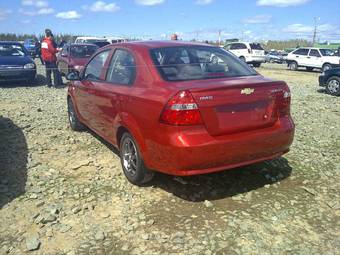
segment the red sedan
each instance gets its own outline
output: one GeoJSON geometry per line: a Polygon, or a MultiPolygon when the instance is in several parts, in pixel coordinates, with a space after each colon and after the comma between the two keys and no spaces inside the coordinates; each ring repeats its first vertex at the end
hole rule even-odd
{"type": "Polygon", "coordinates": [[[91,59],[80,73],[70,73],[67,78],[72,81],[68,91],[68,110],[71,129],[80,130],[86,126],[91,129],[119,149],[123,171],[129,181],[137,185],[147,182],[152,178],[154,171],[183,176],[209,173],[237,167],[274,158],[288,152],[294,136],[294,124],[290,114],[290,90],[284,81],[274,81],[263,77],[233,55],[222,49],[204,44],[197,44],[175,41],[161,42],[150,41],[146,42],[133,42],[110,45],[100,49],[91,59]]]}
{"type": "Polygon", "coordinates": [[[62,51],[58,54],[57,59],[57,64],[59,72],[63,75],[67,75],[70,72],[75,70],[79,70],[84,66],[99,47],[97,45],[91,44],[65,44],[62,49],[62,51]]]}

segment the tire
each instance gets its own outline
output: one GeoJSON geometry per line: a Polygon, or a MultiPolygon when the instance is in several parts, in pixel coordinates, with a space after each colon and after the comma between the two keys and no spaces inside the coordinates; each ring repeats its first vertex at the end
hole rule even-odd
{"type": "Polygon", "coordinates": [[[120,157],[123,170],[124,174],[128,180],[132,184],[140,186],[152,180],[154,176],[154,172],[151,171],[146,168],[142,159],[139,147],[135,140],[129,132],[125,132],[122,137],[120,143],[120,157]]]}
{"type": "Polygon", "coordinates": [[[306,67],[306,70],[310,72],[313,71],[314,68],[312,67],[306,67]]]}
{"type": "Polygon", "coordinates": [[[333,68],[332,67],[330,64],[324,64],[322,67],[322,72],[324,72],[333,68]]]}
{"type": "Polygon", "coordinates": [[[333,76],[328,79],[326,83],[326,89],[327,93],[328,93],[334,96],[340,96],[340,78],[336,76],[333,76]]]}
{"type": "Polygon", "coordinates": [[[297,62],[294,61],[290,63],[289,66],[290,70],[295,71],[298,69],[298,65],[297,62]]]}
{"type": "Polygon", "coordinates": [[[244,62],[246,62],[246,61],[245,57],[242,56],[238,58],[240,59],[240,60],[244,62]]]}
{"type": "Polygon", "coordinates": [[[77,131],[82,131],[86,128],[85,127],[79,120],[72,101],[69,97],[67,100],[68,108],[68,117],[70,126],[72,130],[77,131]]]}
{"type": "Polygon", "coordinates": [[[253,66],[256,67],[260,67],[261,65],[261,63],[253,63],[253,66]]]}

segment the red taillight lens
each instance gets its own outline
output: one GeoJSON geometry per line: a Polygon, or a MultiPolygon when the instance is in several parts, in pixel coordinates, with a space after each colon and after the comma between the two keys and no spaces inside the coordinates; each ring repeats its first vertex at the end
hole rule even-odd
{"type": "Polygon", "coordinates": [[[288,88],[288,86],[286,89],[279,93],[277,100],[277,106],[279,114],[279,116],[286,116],[290,115],[290,108],[291,98],[291,94],[288,88]]]}
{"type": "Polygon", "coordinates": [[[160,121],[163,123],[173,125],[198,125],[203,123],[201,117],[198,107],[193,97],[189,91],[180,91],[172,98],[169,101],[165,107],[160,117],[160,121]]]}

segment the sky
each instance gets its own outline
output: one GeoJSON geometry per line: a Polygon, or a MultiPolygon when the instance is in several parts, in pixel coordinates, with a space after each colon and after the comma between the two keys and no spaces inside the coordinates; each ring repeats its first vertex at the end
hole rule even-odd
{"type": "Polygon", "coordinates": [[[168,39],[172,33],[177,33],[181,39],[186,40],[196,39],[201,40],[218,40],[220,34],[221,40],[236,38],[251,41],[277,40],[298,38],[312,40],[315,23],[317,27],[317,40],[322,41],[340,41],[340,0],[218,0],[83,0],[0,0],[0,33],[27,33],[42,34],[45,28],[50,28],[55,34],[62,33],[69,33],[78,35],[97,36],[120,36],[144,39],[168,39]]]}

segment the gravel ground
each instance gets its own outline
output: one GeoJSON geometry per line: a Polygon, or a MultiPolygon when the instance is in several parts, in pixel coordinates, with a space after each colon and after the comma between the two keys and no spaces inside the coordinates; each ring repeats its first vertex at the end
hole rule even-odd
{"type": "MultiPolygon", "coordinates": [[[[43,77],[39,76],[39,84],[33,88],[22,84],[1,85],[0,93],[0,254],[133,254],[335,254],[340,254],[340,198],[339,176],[340,172],[340,99],[326,94],[319,89],[317,82],[318,72],[288,71],[284,65],[266,64],[257,70],[265,76],[285,80],[290,86],[292,93],[292,112],[296,125],[296,137],[290,152],[281,158],[233,170],[208,175],[180,178],[159,174],[149,186],[141,188],[129,184],[123,175],[116,151],[112,147],[90,132],[74,133],[68,126],[66,107],[66,89],[49,89],[43,86],[43,77]]],[[[40,66],[39,73],[43,73],[40,66]]]]}

